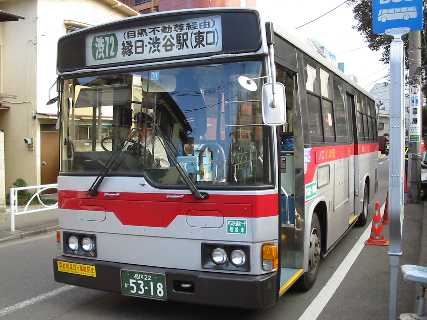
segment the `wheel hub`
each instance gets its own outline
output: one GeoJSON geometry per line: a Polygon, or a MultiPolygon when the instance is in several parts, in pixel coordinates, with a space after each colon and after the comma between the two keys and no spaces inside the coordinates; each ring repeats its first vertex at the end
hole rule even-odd
{"type": "Polygon", "coordinates": [[[310,271],[316,268],[320,261],[321,249],[320,240],[318,236],[318,233],[316,229],[313,229],[310,236],[309,260],[309,263],[310,271]]]}

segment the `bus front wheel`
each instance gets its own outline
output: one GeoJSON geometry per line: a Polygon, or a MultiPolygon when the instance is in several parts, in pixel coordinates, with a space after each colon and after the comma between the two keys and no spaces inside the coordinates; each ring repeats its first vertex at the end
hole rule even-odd
{"type": "Polygon", "coordinates": [[[313,214],[310,231],[308,259],[308,269],[299,280],[296,285],[298,289],[304,291],[308,291],[312,287],[316,280],[320,263],[321,257],[321,232],[322,232],[318,216],[315,211],[313,214]]]}
{"type": "Polygon", "coordinates": [[[365,184],[364,191],[363,202],[362,206],[362,210],[360,214],[356,223],[356,226],[362,227],[362,226],[366,225],[368,217],[369,211],[369,186],[367,181],[365,184]]]}

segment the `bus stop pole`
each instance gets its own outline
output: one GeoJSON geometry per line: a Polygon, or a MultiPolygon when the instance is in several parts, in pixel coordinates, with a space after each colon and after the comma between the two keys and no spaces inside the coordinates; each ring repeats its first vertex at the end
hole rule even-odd
{"type": "Polygon", "coordinates": [[[404,172],[404,99],[404,76],[403,72],[404,50],[404,44],[402,40],[402,35],[407,32],[397,29],[391,34],[394,38],[391,44],[390,53],[390,68],[391,80],[390,93],[391,99],[390,122],[390,142],[389,187],[390,232],[389,263],[390,277],[389,290],[389,320],[393,320],[397,319],[398,286],[400,257],[402,255],[401,242],[401,236],[404,208],[403,188],[404,172]]]}

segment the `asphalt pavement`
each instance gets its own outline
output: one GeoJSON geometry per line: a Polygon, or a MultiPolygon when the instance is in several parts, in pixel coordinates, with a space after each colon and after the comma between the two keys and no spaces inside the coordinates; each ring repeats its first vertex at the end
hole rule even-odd
{"type": "MultiPolygon", "coordinates": [[[[267,310],[253,311],[194,305],[180,303],[149,301],[54,283],[52,276],[52,258],[57,252],[55,238],[53,233],[0,244],[0,320],[25,319],[43,320],[48,319],[89,319],[93,320],[100,319],[157,319],[231,319],[244,317],[248,319],[299,319],[306,309],[312,305],[323,288],[327,287],[330,279],[365,231],[365,228],[354,228],[347,235],[322,263],[319,272],[319,276],[315,285],[309,292],[303,293],[291,290],[283,296],[277,305],[267,310]]],[[[383,274],[388,262],[385,248],[365,247],[362,252],[320,315],[319,319],[385,319],[384,311],[387,295],[387,274],[383,274]],[[362,308],[378,310],[371,316],[366,317],[367,312],[361,313],[362,308]],[[382,301],[379,305],[373,297],[382,301]],[[380,285],[378,289],[377,281],[380,285]]],[[[379,163],[379,191],[376,199],[383,203],[387,189],[388,165],[386,160],[379,163]]],[[[407,250],[412,252],[409,258],[413,258],[420,245],[408,243],[407,250]]],[[[407,226],[416,229],[419,217],[414,214],[414,219],[409,219],[407,226]]],[[[404,302],[405,309],[414,297],[410,287],[404,302]]],[[[411,228],[411,238],[418,236],[411,228]]]]}

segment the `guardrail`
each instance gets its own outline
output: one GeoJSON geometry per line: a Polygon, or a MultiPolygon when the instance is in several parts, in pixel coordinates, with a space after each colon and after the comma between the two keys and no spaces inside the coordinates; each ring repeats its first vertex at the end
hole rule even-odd
{"type": "Polygon", "coordinates": [[[10,188],[10,208],[9,213],[11,216],[11,221],[10,228],[11,232],[15,232],[15,220],[16,216],[26,214],[43,211],[50,210],[58,208],[58,202],[50,205],[45,203],[46,200],[42,200],[42,193],[47,190],[59,188],[57,184],[48,184],[46,185],[30,186],[22,187],[18,187],[10,188]],[[28,200],[25,205],[19,205],[19,191],[25,191],[28,190],[37,190],[28,200]],[[33,208],[36,206],[30,206],[36,198],[37,199],[39,207],[33,208]]]}

